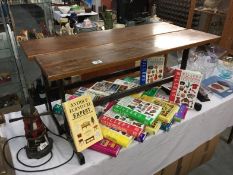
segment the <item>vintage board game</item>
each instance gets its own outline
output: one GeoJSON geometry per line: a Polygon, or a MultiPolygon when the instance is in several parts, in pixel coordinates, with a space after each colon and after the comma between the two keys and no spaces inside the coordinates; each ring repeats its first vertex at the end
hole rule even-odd
{"type": "Polygon", "coordinates": [[[127,147],[131,144],[134,139],[134,137],[126,134],[126,133],[116,130],[113,129],[105,126],[103,125],[101,125],[102,135],[103,133],[104,138],[106,138],[122,146],[123,147],[127,147]]]}
{"type": "Polygon", "coordinates": [[[212,76],[202,81],[202,83],[203,87],[211,91],[221,97],[226,97],[231,94],[233,93],[233,83],[217,76],[212,76]]]}
{"type": "Polygon", "coordinates": [[[101,124],[108,126],[108,127],[116,129],[126,133],[129,135],[131,135],[134,137],[138,137],[144,130],[144,125],[132,119],[120,114],[116,113],[110,109],[108,111],[101,116],[100,116],[99,120],[101,124]]]}
{"type": "Polygon", "coordinates": [[[147,132],[142,132],[139,136],[134,139],[135,140],[142,143],[143,142],[144,142],[148,134],[147,132]]]}
{"type": "Polygon", "coordinates": [[[198,91],[200,87],[200,84],[202,79],[202,75],[201,73],[196,71],[192,71],[186,70],[176,69],[175,71],[174,78],[172,86],[171,91],[169,98],[170,101],[180,105],[182,104],[186,104],[188,107],[189,108],[193,110],[196,99],[198,91]]]}
{"type": "Polygon", "coordinates": [[[159,130],[161,126],[162,122],[157,120],[153,122],[151,126],[146,126],[145,129],[146,133],[147,132],[151,135],[155,135],[159,130]]]}
{"type": "Polygon", "coordinates": [[[69,125],[70,131],[72,137],[77,151],[80,152],[84,150],[95,143],[103,139],[102,133],[101,130],[98,119],[97,118],[93,104],[90,96],[82,96],[71,100],[64,103],[63,104],[64,111],[69,125]]]}
{"type": "Polygon", "coordinates": [[[90,149],[92,149],[99,152],[109,155],[113,157],[117,157],[118,153],[119,154],[121,147],[121,146],[109,140],[104,138],[105,139],[103,139],[100,141],[91,146],[90,145],[90,149]]]}
{"type": "Polygon", "coordinates": [[[149,83],[151,83],[155,81],[163,78],[164,68],[165,57],[163,56],[155,56],[150,58],[144,59],[141,61],[140,72],[140,84],[143,85],[149,83]]]}
{"type": "Polygon", "coordinates": [[[98,93],[99,94],[106,96],[110,95],[114,93],[123,91],[129,88],[127,87],[129,86],[124,85],[116,84],[112,82],[106,81],[103,81],[95,83],[92,87],[87,90],[89,91],[93,91],[98,93]]]}
{"type": "Polygon", "coordinates": [[[160,114],[159,115],[157,120],[158,120],[164,123],[170,123],[174,116],[178,111],[179,110],[179,106],[173,103],[171,103],[159,98],[146,96],[142,96],[141,99],[143,99],[145,101],[158,105],[162,107],[162,110],[160,114]]]}
{"type": "Polygon", "coordinates": [[[131,89],[132,88],[140,86],[139,85],[132,82],[124,81],[126,80],[117,79],[112,83],[120,85],[127,86],[127,89],[131,89]]]}
{"type": "Polygon", "coordinates": [[[157,118],[160,113],[162,109],[162,107],[142,100],[140,99],[134,98],[130,96],[128,96],[123,98],[117,103],[117,104],[113,106],[113,111],[120,114],[127,116],[139,122],[148,126],[152,125],[153,121],[157,118]]]}
{"type": "Polygon", "coordinates": [[[187,105],[183,104],[182,104],[179,109],[179,111],[175,114],[174,119],[176,122],[181,122],[182,119],[185,119],[185,117],[187,113],[188,110],[187,105]]]}
{"type": "Polygon", "coordinates": [[[125,81],[139,85],[140,85],[140,77],[125,77],[123,80],[125,81]]]}

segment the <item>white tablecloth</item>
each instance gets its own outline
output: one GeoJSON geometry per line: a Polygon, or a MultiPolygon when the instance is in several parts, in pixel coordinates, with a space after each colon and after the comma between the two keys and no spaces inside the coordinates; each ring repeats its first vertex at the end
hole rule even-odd
{"type": "MultiPolygon", "coordinates": [[[[109,156],[90,150],[85,150],[83,153],[85,157],[86,161],[85,165],[80,166],[76,158],[73,158],[71,162],[55,170],[44,172],[47,175],[59,174],[80,175],[146,175],[150,175],[168,165],[179,158],[192,151],[198,146],[220,133],[228,127],[233,126],[233,95],[227,97],[223,99],[221,99],[213,95],[211,98],[211,102],[205,102],[201,111],[200,112],[189,110],[185,120],[172,126],[170,132],[164,132],[160,131],[157,135],[148,137],[144,143],[138,143],[136,142],[126,149],[122,150],[117,158],[113,158],[109,156]]],[[[53,148],[54,157],[49,163],[42,167],[43,168],[54,166],[63,162],[71,155],[71,147],[61,139],[51,136],[54,140],[54,150],[53,148]]],[[[0,128],[0,134],[4,135],[8,138],[25,133],[24,132],[22,122],[22,120],[11,124],[7,123],[4,127],[0,128]]],[[[10,147],[13,157],[13,161],[16,167],[23,168],[16,160],[15,156],[18,149],[26,144],[25,139],[20,138],[11,142],[10,147]]],[[[21,152],[20,156],[23,161],[38,164],[46,159],[44,158],[38,161],[27,160],[24,152],[21,152]]],[[[49,117],[44,116],[43,119],[46,122],[50,129],[54,129],[53,123],[49,117]]],[[[15,113],[11,113],[7,115],[7,119],[18,117],[20,116],[20,111],[15,113]]],[[[45,110],[45,106],[39,106],[38,109],[41,112],[45,110]]],[[[16,172],[18,175],[26,173],[16,172]]],[[[33,173],[36,174],[43,174],[41,173],[33,173]]]]}

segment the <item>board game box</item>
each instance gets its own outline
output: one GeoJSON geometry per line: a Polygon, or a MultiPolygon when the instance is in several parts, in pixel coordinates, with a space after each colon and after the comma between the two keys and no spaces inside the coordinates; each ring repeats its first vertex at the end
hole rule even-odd
{"type": "Polygon", "coordinates": [[[162,107],[162,110],[158,117],[158,120],[164,123],[170,123],[175,114],[178,112],[179,108],[179,106],[177,104],[171,103],[162,99],[154,97],[144,96],[140,98],[142,98],[145,101],[150,102],[154,104],[158,105],[162,107]]]}
{"type": "Polygon", "coordinates": [[[117,104],[113,106],[113,111],[120,114],[127,116],[141,123],[149,126],[152,125],[153,121],[157,118],[160,113],[163,107],[147,102],[140,99],[134,98],[130,96],[128,96],[123,98],[117,103],[117,104]]]}
{"type": "Polygon", "coordinates": [[[117,157],[118,153],[119,154],[121,147],[121,146],[109,140],[104,138],[105,139],[103,139],[100,141],[91,146],[90,145],[90,149],[92,149],[99,152],[109,155],[113,157],[117,157]]]}
{"type": "Polygon", "coordinates": [[[111,141],[120,145],[123,147],[127,147],[131,144],[134,139],[134,137],[126,134],[126,133],[110,128],[103,125],[101,125],[102,135],[103,133],[104,138],[111,140],[111,141]]]}
{"type": "Polygon", "coordinates": [[[138,137],[144,130],[144,125],[132,119],[120,114],[116,113],[110,109],[99,118],[100,123],[109,127],[112,128],[119,130],[128,134],[128,135],[132,135],[134,137],[138,137]]]}

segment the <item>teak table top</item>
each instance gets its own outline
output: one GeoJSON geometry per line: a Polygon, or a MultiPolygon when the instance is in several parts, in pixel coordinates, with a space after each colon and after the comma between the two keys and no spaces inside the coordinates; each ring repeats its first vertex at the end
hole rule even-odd
{"type": "MultiPolygon", "coordinates": [[[[36,60],[42,71],[45,76],[50,80],[57,80],[66,78],[72,76],[78,75],[82,75],[88,73],[93,73],[102,71],[103,75],[104,75],[106,69],[110,69],[113,71],[117,70],[117,67],[137,60],[155,55],[164,54],[168,52],[173,50],[189,48],[219,41],[220,37],[215,35],[202,32],[190,29],[186,30],[183,30],[172,32],[165,33],[157,35],[153,35],[143,38],[121,42],[98,45],[90,47],[83,47],[75,49],[66,50],[66,51],[43,55],[37,56],[36,60]],[[93,64],[93,61],[96,61],[101,59],[102,63],[100,64],[93,64]]],[[[141,25],[139,30],[143,30],[141,25]]],[[[144,28],[147,28],[146,24],[144,28]]]]}
{"type": "Polygon", "coordinates": [[[144,38],[150,36],[159,34],[172,32],[176,31],[185,30],[184,28],[167,23],[162,22],[160,23],[154,23],[145,25],[123,28],[125,29],[117,29],[102,31],[98,31],[86,33],[81,33],[75,36],[50,37],[42,39],[25,41],[25,42],[20,43],[25,53],[29,60],[33,59],[39,55],[47,54],[59,52],[66,50],[74,49],[84,47],[96,46],[104,44],[127,41],[131,40],[144,38]]]}

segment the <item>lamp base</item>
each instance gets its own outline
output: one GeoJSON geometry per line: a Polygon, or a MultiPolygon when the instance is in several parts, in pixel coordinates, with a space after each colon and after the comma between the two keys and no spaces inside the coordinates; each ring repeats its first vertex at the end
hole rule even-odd
{"type": "Polygon", "coordinates": [[[39,159],[45,156],[51,152],[53,145],[53,141],[52,139],[48,137],[48,144],[45,148],[40,151],[36,150],[38,149],[34,147],[28,147],[27,145],[26,150],[26,154],[29,159],[39,159]]]}

